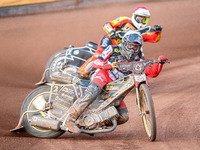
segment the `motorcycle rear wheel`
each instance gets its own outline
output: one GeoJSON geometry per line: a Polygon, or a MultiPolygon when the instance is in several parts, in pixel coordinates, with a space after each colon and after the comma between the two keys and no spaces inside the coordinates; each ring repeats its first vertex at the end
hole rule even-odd
{"type": "Polygon", "coordinates": [[[145,129],[146,133],[147,136],[150,141],[154,141],[156,138],[157,131],[156,126],[156,120],[154,108],[152,97],[148,86],[145,84],[141,84],[139,88],[140,98],[140,108],[141,108],[143,124],[145,129]]]}
{"type": "MultiPolygon", "coordinates": [[[[21,112],[20,117],[24,112],[32,110],[36,110],[44,108],[45,103],[48,102],[50,94],[50,86],[41,86],[30,93],[26,98],[23,103],[21,108],[21,112]]],[[[34,126],[33,127],[30,123],[31,117],[34,115],[38,115],[45,118],[49,116],[48,112],[36,112],[32,113],[27,113],[24,117],[22,122],[25,129],[27,133],[36,137],[47,138],[56,138],[63,134],[65,132],[61,130],[59,130],[57,131],[43,128],[34,126]]]]}

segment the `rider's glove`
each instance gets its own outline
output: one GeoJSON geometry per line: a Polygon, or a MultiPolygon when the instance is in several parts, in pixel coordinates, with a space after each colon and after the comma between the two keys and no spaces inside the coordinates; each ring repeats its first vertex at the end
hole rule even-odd
{"type": "Polygon", "coordinates": [[[169,59],[165,56],[159,56],[158,60],[162,62],[159,63],[163,64],[169,59]]]}
{"type": "Polygon", "coordinates": [[[110,38],[116,38],[116,33],[113,29],[109,34],[110,34],[110,38]]]}
{"type": "Polygon", "coordinates": [[[116,62],[111,63],[113,64],[107,64],[107,63],[103,65],[102,69],[107,70],[112,70],[113,68],[113,71],[116,67],[116,62]]]}
{"type": "Polygon", "coordinates": [[[103,67],[104,63],[101,59],[97,58],[93,63],[93,67],[97,69],[99,69],[103,67]]]}
{"type": "Polygon", "coordinates": [[[162,31],[162,27],[159,25],[155,25],[154,27],[155,31],[160,32],[162,31]]]}
{"type": "Polygon", "coordinates": [[[111,64],[106,63],[104,62],[100,59],[96,59],[93,63],[93,67],[97,69],[111,70],[113,69],[113,65],[111,64]]]}
{"type": "Polygon", "coordinates": [[[158,60],[163,61],[167,61],[169,59],[165,56],[159,56],[158,60]]]}
{"type": "Polygon", "coordinates": [[[110,64],[104,64],[102,68],[102,69],[107,70],[112,70],[112,65],[110,64]]]}

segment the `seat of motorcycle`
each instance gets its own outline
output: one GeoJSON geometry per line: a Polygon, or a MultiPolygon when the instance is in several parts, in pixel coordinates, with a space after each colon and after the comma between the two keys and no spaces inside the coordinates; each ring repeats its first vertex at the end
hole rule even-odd
{"type": "Polygon", "coordinates": [[[86,46],[91,47],[89,48],[97,49],[98,44],[94,43],[95,42],[88,41],[86,44],[86,46]]]}

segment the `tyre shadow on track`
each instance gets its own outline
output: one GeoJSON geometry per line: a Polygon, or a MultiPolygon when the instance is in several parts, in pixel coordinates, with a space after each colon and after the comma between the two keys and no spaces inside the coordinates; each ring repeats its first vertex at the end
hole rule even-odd
{"type": "MultiPolygon", "coordinates": [[[[122,133],[123,132],[115,132],[115,131],[112,133],[102,133],[93,135],[83,134],[76,134],[67,132],[62,135],[62,136],[54,139],[58,140],[68,139],[73,140],[119,140],[123,139],[130,140],[136,139],[139,140],[143,140],[141,139],[147,140],[147,138],[145,134],[145,131],[139,130],[135,131],[131,131],[122,133]]],[[[21,130],[20,132],[8,132],[3,136],[8,137],[23,137],[34,138],[41,139],[36,137],[35,137],[28,134],[25,130],[21,130]]],[[[41,138],[44,139],[48,139],[46,138],[41,138]]]]}
{"type": "Polygon", "coordinates": [[[58,139],[68,139],[89,140],[118,140],[124,139],[129,140],[138,139],[136,140],[141,139],[147,139],[146,134],[145,136],[145,131],[143,130],[132,130],[134,131],[130,131],[126,132],[128,131],[120,132],[114,131],[111,133],[104,133],[96,134],[93,136],[86,134],[76,134],[66,133],[58,139]]]}

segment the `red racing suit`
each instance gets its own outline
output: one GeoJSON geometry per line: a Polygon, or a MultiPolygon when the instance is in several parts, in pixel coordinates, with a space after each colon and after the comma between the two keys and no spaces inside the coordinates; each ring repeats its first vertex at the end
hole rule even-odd
{"type": "MultiPolygon", "coordinates": [[[[108,46],[94,62],[93,60],[93,67],[97,69],[93,76],[92,78],[91,76],[91,82],[95,82],[99,84],[101,86],[101,90],[102,89],[104,85],[108,83],[123,77],[125,75],[127,75],[131,73],[131,71],[125,70],[118,70],[117,68],[113,70],[111,64],[114,62],[127,62],[127,60],[121,55],[119,46],[108,46]]],[[[162,69],[163,64],[155,63],[154,65],[150,66],[148,66],[145,70],[146,75],[150,77],[154,77],[158,76],[162,69]]],[[[126,112],[128,116],[128,111],[125,103],[123,99],[124,99],[125,96],[124,96],[120,105],[119,106],[118,111],[121,112],[126,112]]],[[[161,61],[165,61],[168,59],[164,56],[158,58],[161,58],[161,61]]],[[[136,57],[134,61],[140,61],[141,59],[136,57]]]]}
{"type": "MultiPolygon", "coordinates": [[[[105,49],[104,44],[105,46],[105,42],[103,41],[106,36],[108,38],[112,41],[110,41],[112,44],[109,43],[109,45],[117,45],[121,43],[121,41],[116,41],[115,39],[111,39],[109,33],[114,30],[115,31],[126,31],[126,32],[130,30],[137,30],[137,29],[132,22],[131,18],[123,16],[124,17],[118,17],[117,19],[110,21],[106,22],[103,26],[104,31],[108,34],[106,35],[104,35],[100,40],[98,44],[98,47],[96,53],[101,53],[103,51],[102,48],[105,49]]],[[[153,31],[155,32],[150,32],[142,35],[144,43],[145,42],[149,42],[154,43],[159,41],[161,37],[161,32],[153,31]]],[[[108,46],[107,44],[106,48],[108,46]]]]}
{"type": "MultiPolygon", "coordinates": [[[[92,67],[88,67],[90,62],[95,60],[104,50],[104,49],[110,45],[114,45],[113,46],[117,45],[121,43],[121,39],[119,38],[112,39],[109,34],[112,30],[117,31],[124,31],[133,30],[137,30],[137,29],[132,22],[132,21],[130,18],[126,17],[122,16],[124,17],[119,17],[116,19],[115,20],[106,22],[103,26],[103,28],[107,34],[102,36],[98,43],[98,46],[96,51],[94,55],[90,58],[79,68],[78,72],[84,76],[85,78],[89,72],[91,71],[86,69],[92,67]]],[[[142,35],[144,43],[145,42],[149,42],[154,43],[159,41],[161,37],[161,32],[154,31],[156,32],[150,32],[142,35]]],[[[138,56],[141,58],[142,58],[142,56],[138,56]]]]}
{"type": "MultiPolygon", "coordinates": [[[[93,60],[93,64],[94,68],[98,69],[95,74],[91,79],[91,82],[96,82],[103,88],[104,85],[108,83],[123,77],[125,75],[127,75],[131,73],[131,71],[125,70],[118,70],[117,68],[113,70],[112,67],[112,63],[115,62],[127,62],[127,61],[121,54],[119,49],[121,48],[118,46],[108,46],[94,62],[93,60]]],[[[147,67],[145,70],[146,75],[153,78],[158,76],[162,69],[163,64],[157,63],[147,67]]],[[[143,60],[135,56],[135,59],[132,61],[139,61],[143,60]]],[[[164,61],[168,60],[167,59],[166,57],[161,60],[165,59],[164,61]]],[[[161,58],[161,57],[162,56],[158,57],[161,58]]],[[[164,57],[163,55],[162,57],[164,57]]]]}

